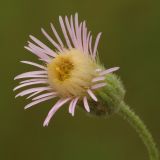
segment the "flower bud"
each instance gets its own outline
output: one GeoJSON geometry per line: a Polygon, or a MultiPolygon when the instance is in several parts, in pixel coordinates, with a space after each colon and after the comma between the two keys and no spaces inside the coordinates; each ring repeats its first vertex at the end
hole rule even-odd
{"type": "Polygon", "coordinates": [[[120,79],[114,74],[107,74],[106,77],[105,81],[107,85],[101,89],[99,90],[97,90],[96,95],[98,99],[98,101],[97,102],[93,101],[90,101],[90,114],[98,116],[107,116],[111,115],[119,110],[119,104],[123,101],[125,93],[125,91],[122,83],[120,79]]]}

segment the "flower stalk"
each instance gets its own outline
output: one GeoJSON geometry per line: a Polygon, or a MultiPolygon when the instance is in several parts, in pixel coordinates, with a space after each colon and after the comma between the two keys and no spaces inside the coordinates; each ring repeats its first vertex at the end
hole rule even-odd
{"type": "Polygon", "coordinates": [[[147,129],[145,125],[139,117],[139,116],[136,115],[130,108],[130,107],[123,102],[122,102],[119,107],[120,107],[118,114],[120,115],[126,120],[130,123],[137,132],[145,145],[147,149],[149,154],[150,160],[159,160],[159,156],[158,149],[157,150],[156,145],[152,136],[148,129],[147,129]]]}
{"type": "MultiPolygon", "coordinates": [[[[103,100],[103,107],[108,108],[111,114],[112,113],[116,113],[122,117],[129,122],[139,135],[145,145],[147,149],[149,154],[150,160],[159,160],[159,153],[153,138],[151,134],[142,121],[130,108],[129,106],[125,104],[124,99],[123,101],[124,97],[125,91],[121,82],[115,75],[111,74],[107,76],[106,77],[106,81],[108,85],[103,89],[104,90],[99,91],[99,95],[102,102],[103,100]]],[[[105,115],[107,115],[106,113],[105,115]]]]}

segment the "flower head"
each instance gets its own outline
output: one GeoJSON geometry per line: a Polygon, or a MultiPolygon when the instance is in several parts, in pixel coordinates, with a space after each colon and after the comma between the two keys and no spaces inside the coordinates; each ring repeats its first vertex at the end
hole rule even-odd
{"type": "Polygon", "coordinates": [[[99,101],[96,95],[96,91],[100,89],[106,85],[105,77],[108,74],[120,68],[116,67],[105,70],[105,69],[98,64],[96,57],[97,49],[101,33],[97,35],[94,45],[92,45],[92,37],[91,32],[87,30],[86,23],[85,21],[78,23],[78,14],[76,13],[74,17],[70,16],[70,20],[66,15],[64,20],[60,15],[59,20],[60,24],[65,41],[65,44],[58,34],[52,23],[51,28],[53,33],[55,37],[54,41],[49,34],[43,29],[41,29],[45,37],[51,42],[55,49],[52,49],[33,36],[30,35],[32,42],[28,41],[28,46],[25,46],[25,48],[37,56],[42,64],[37,63],[29,61],[20,61],[23,63],[31,65],[39,69],[35,71],[26,72],[15,77],[15,79],[25,79],[13,90],[17,90],[24,87],[31,87],[28,89],[26,89],[17,94],[16,97],[28,95],[27,99],[32,97],[32,102],[25,106],[25,109],[29,108],[39,103],[55,98],[59,99],[56,104],[52,107],[47,116],[45,120],[43,125],[46,126],[48,125],[50,120],[57,110],[61,107],[66,103],[69,103],[69,111],[74,117],[75,108],[78,102],[82,100],[85,110],[90,113],[89,101],[87,100],[99,101]]]}

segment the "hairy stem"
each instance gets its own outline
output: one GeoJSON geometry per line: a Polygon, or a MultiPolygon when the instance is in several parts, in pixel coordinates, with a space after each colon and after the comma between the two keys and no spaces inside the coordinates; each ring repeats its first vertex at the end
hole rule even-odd
{"type": "Polygon", "coordinates": [[[159,160],[159,154],[157,149],[155,143],[151,134],[148,130],[145,125],[142,121],[130,108],[130,107],[123,102],[120,104],[120,108],[118,114],[120,115],[130,123],[137,132],[141,138],[147,148],[148,152],[149,152],[150,160],[159,160]]]}

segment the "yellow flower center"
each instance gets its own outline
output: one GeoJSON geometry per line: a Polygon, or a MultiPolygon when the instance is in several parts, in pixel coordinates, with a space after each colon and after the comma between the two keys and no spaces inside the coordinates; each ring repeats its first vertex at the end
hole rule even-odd
{"type": "Polygon", "coordinates": [[[86,90],[90,87],[92,83],[91,82],[92,80],[96,75],[95,69],[97,68],[97,65],[95,61],[93,61],[89,55],[85,54],[80,51],[76,49],[70,49],[72,50],[67,50],[63,53],[59,54],[49,63],[47,67],[48,71],[48,76],[50,85],[52,86],[54,90],[58,92],[59,94],[60,95],[64,97],[69,96],[81,96],[86,94],[86,90]]]}
{"type": "Polygon", "coordinates": [[[74,67],[72,62],[71,61],[68,57],[67,57],[62,56],[58,58],[59,60],[54,62],[56,65],[55,72],[55,76],[60,80],[58,81],[63,81],[69,78],[70,76],[70,74],[74,67]]]}

